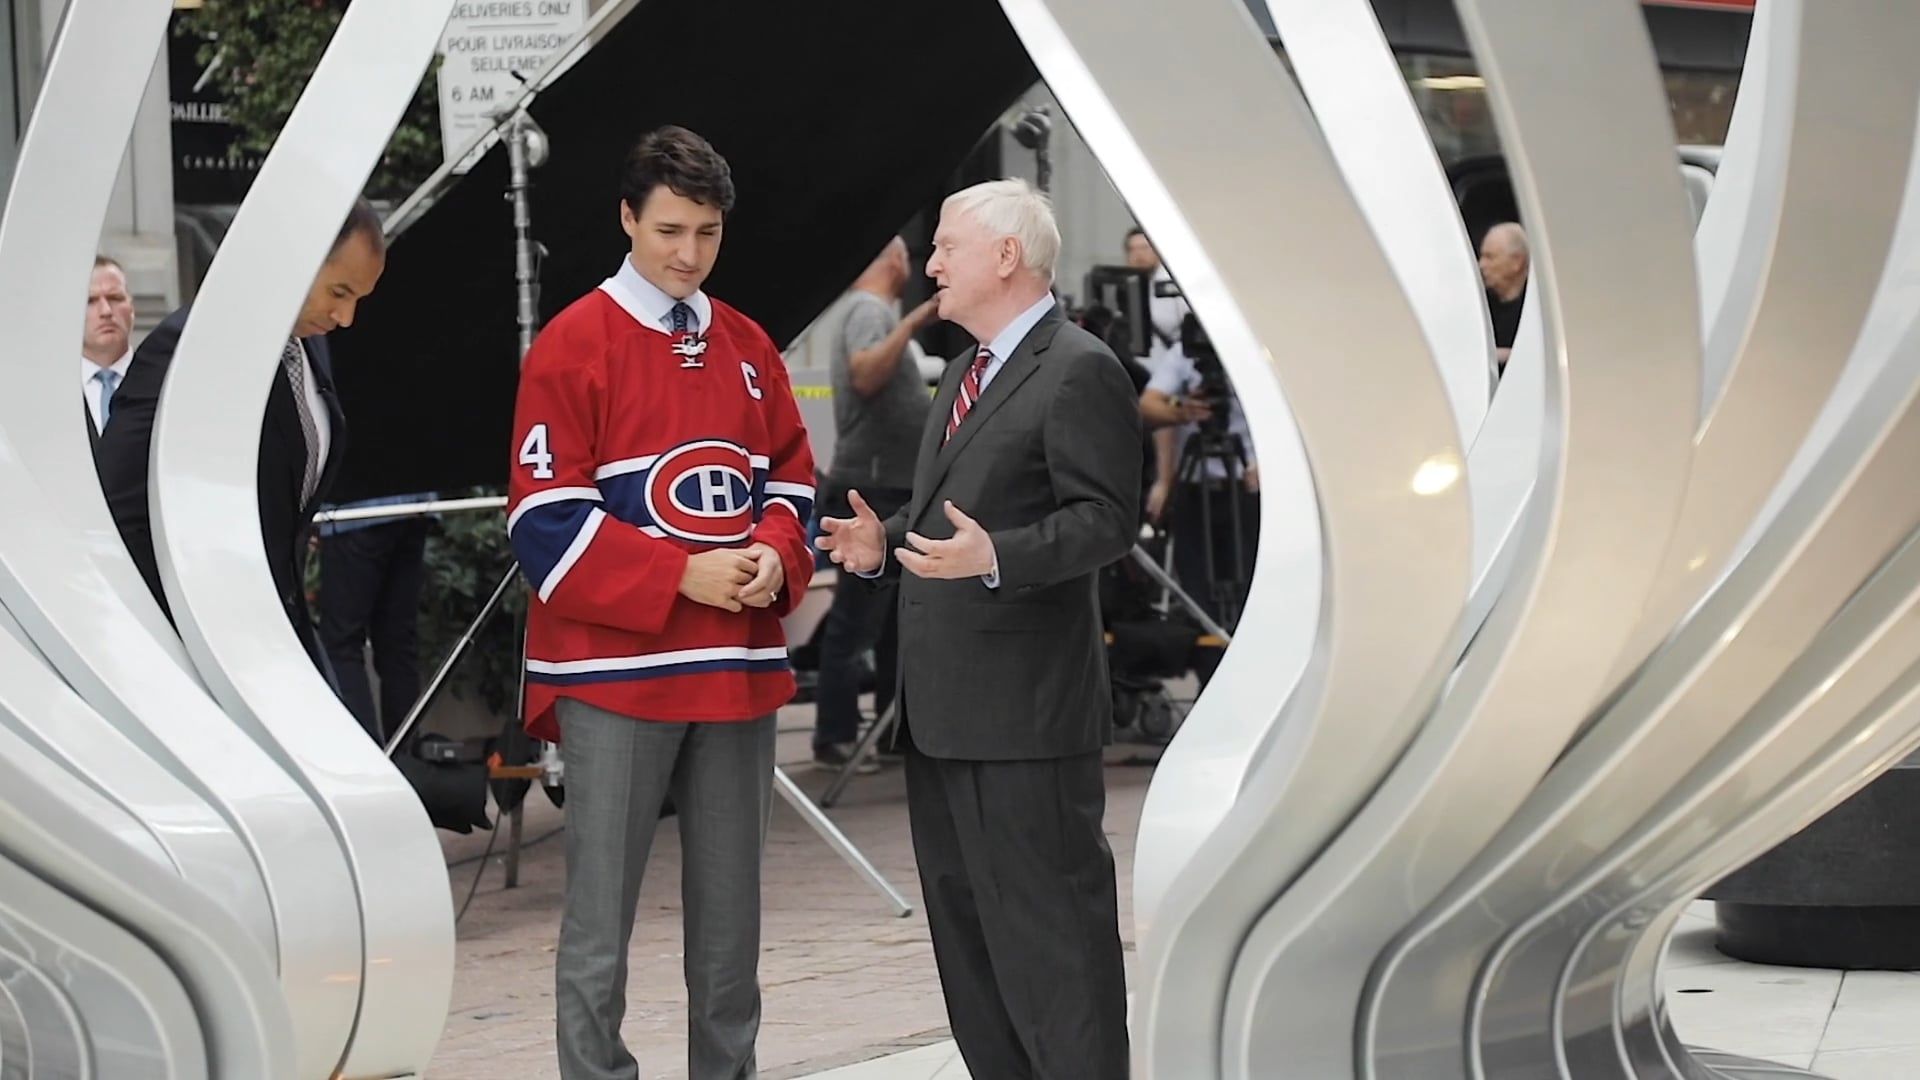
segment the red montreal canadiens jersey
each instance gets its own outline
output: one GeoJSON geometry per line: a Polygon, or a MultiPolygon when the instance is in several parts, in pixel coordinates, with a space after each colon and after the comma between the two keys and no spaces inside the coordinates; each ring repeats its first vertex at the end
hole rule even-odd
{"type": "Polygon", "coordinates": [[[510,541],[531,589],[527,636],[527,729],[537,739],[559,741],[554,702],[568,696],[635,718],[665,721],[745,720],[765,715],[791,699],[795,687],[780,621],[803,597],[814,564],[806,534],[815,496],[811,450],[783,362],[764,330],[722,303],[696,297],[695,310],[712,305],[705,336],[671,333],[653,308],[672,304],[623,262],[621,272],[562,312],[543,329],[526,358],[518,390],[508,506],[510,541]],[[689,554],[716,548],[742,548],[763,541],[780,553],[786,581],[772,607],[730,612],[683,598],[677,591],[689,554]]]}

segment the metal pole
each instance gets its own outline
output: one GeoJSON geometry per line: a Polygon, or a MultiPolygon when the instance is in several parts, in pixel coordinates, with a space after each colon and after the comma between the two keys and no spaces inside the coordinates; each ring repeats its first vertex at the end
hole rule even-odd
{"type": "Polygon", "coordinates": [[[1133,557],[1152,577],[1175,596],[1208,634],[1219,638],[1224,643],[1230,643],[1231,635],[1208,615],[1179,585],[1172,576],[1154,562],[1144,550],[1136,545],[1130,550],[1133,557]]]}
{"type": "Polygon", "coordinates": [[[386,755],[391,758],[443,687],[451,672],[486,622],[497,608],[517,575],[517,564],[507,571],[480,612],[455,644],[424,692],[414,704],[401,726],[390,739],[384,749],[386,755]]]}
{"type": "Polygon", "coordinates": [[[897,720],[898,700],[889,703],[888,709],[871,725],[858,743],[853,753],[818,800],[818,805],[824,809],[832,807],[856,772],[858,767],[872,752],[879,738],[894,726],[897,720]]]}
{"type": "Polygon", "coordinates": [[[528,118],[525,112],[517,110],[510,119],[506,136],[510,168],[509,195],[512,204],[515,235],[515,275],[517,291],[517,318],[519,329],[519,355],[523,360],[533,341],[536,323],[534,245],[530,235],[530,202],[529,198],[531,162],[528,147],[528,118]]]}
{"type": "Polygon", "coordinates": [[[888,882],[859,850],[779,767],[775,766],[773,776],[775,789],[849,865],[890,903],[896,916],[906,918],[913,910],[900,893],[888,882]]]}

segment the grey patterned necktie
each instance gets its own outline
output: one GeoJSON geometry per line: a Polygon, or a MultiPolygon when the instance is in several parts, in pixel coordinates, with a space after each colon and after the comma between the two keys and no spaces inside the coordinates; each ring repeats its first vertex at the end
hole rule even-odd
{"type": "Polygon", "coordinates": [[[317,488],[320,470],[319,453],[319,439],[316,421],[306,393],[306,375],[303,351],[297,339],[289,338],[281,359],[290,384],[299,417],[306,450],[300,506],[306,506],[317,488]]]}

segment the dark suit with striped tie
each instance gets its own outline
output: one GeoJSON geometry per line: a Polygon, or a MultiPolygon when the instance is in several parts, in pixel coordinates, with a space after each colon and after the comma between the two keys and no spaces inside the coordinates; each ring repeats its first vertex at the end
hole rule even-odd
{"type": "MultiPolygon", "coordinates": [[[[1104,780],[1101,749],[1111,738],[1112,704],[1095,575],[1130,549],[1138,519],[1142,447],[1137,397],[1126,371],[1105,344],[1065,318],[1056,304],[1025,335],[981,391],[981,354],[952,363],[928,415],[910,505],[885,522],[888,552],[904,545],[907,531],[940,540],[955,534],[942,506],[949,499],[992,536],[1001,580],[993,588],[977,578],[938,580],[901,573],[898,690],[916,856],[952,1029],[973,1076],[997,1080],[1115,1080],[1128,1074],[1125,987],[1113,861],[1103,830],[1104,780]]],[[[898,560],[888,555],[885,572],[899,573],[898,560]]]]}
{"type": "MultiPolygon", "coordinates": [[[[326,670],[305,597],[304,578],[309,528],[342,459],[344,418],[335,392],[325,338],[315,337],[302,340],[329,421],[330,444],[326,462],[317,464],[312,492],[306,495],[310,438],[284,364],[272,384],[260,438],[258,476],[261,532],[276,592],[298,637],[322,671],[326,670]]],[[[159,575],[149,516],[149,455],[153,425],[164,383],[189,311],[184,307],[163,319],[135,352],[125,378],[113,396],[111,414],[96,447],[96,461],[108,505],[138,570],[164,611],[168,607],[159,575]]]]}

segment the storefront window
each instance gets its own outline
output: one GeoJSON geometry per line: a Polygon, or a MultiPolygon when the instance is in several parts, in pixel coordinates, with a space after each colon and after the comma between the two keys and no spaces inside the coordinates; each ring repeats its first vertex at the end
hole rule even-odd
{"type": "MultiPolygon", "coordinates": [[[[1405,52],[1399,54],[1400,68],[1444,165],[1450,166],[1467,159],[1500,154],[1500,142],[1487,97],[1485,83],[1470,56],[1405,52]]],[[[1677,144],[1719,145],[1725,140],[1740,76],[1735,72],[1669,70],[1663,73],[1677,144]]]]}
{"type": "Polygon", "coordinates": [[[1726,139],[1739,82],[1739,74],[1731,72],[1667,71],[1665,77],[1677,142],[1683,145],[1722,145],[1726,139]]]}
{"type": "Polygon", "coordinates": [[[1443,164],[1450,165],[1461,160],[1499,153],[1500,143],[1481,77],[1471,57],[1402,53],[1399,62],[1416,106],[1422,115],[1443,164]]]}

